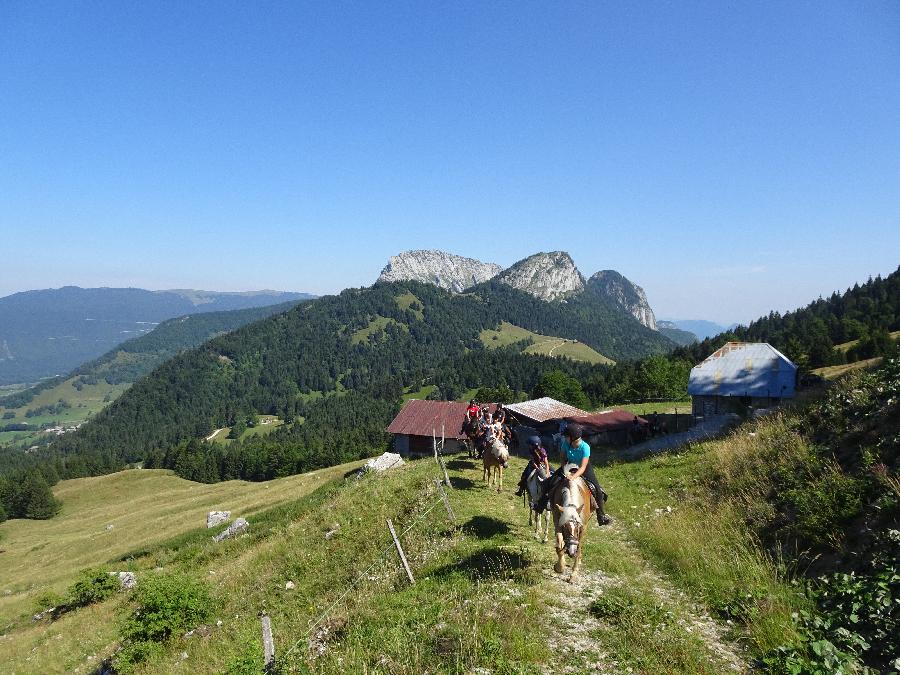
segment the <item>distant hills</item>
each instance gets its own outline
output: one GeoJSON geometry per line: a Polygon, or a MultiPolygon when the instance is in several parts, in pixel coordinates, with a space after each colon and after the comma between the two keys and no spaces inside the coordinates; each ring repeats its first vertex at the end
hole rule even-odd
{"type": "Polygon", "coordinates": [[[680,346],[689,345],[699,341],[697,335],[689,331],[680,329],[674,322],[661,320],[657,321],[657,328],[661,333],[680,346]]]}
{"type": "Polygon", "coordinates": [[[70,286],[57,289],[27,291],[0,298],[0,384],[31,382],[69,372],[86,361],[97,358],[128,339],[148,333],[160,322],[176,317],[192,314],[246,309],[312,298],[310,294],[273,291],[257,291],[240,293],[191,290],[152,291],[133,288],[83,288],[70,286]]]}
{"type": "Polygon", "coordinates": [[[699,340],[703,340],[736,328],[738,324],[733,324],[726,326],[711,321],[695,319],[688,320],[676,319],[665,320],[665,324],[671,324],[672,327],[691,333],[699,340]]]}

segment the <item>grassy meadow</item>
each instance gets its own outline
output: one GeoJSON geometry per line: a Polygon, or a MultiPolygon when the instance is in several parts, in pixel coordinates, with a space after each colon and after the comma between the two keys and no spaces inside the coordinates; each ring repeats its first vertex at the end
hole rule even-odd
{"type": "MultiPolygon", "coordinates": [[[[41,392],[28,404],[15,408],[6,408],[0,405],[0,418],[11,412],[13,417],[0,420],[0,426],[13,423],[26,423],[37,428],[46,424],[60,424],[67,425],[81,423],[98,412],[129,388],[129,384],[110,385],[102,380],[95,384],[82,386],[80,390],[74,387],[75,378],[70,378],[49,389],[41,392]],[[43,407],[56,404],[61,400],[68,402],[70,406],[54,413],[43,414],[27,417],[27,412],[43,407]]],[[[0,443],[12,441],[25,445],[42,434],[36,431],[0,432],[0,443]]]]}
{"type": "Polygon", "coordinates": [[[497,330],[482,330],[479,336],[480,340],[487,348],[492,349],[506,346],[527,339],[531,339],[533,344],[525,348],[524,353],[539,354],[551,356],[565,357],[578,361],[583,361],[594,364],[599,363],[615,364],[614,362],[583,343],[573,340],[557,337],[541,335],[504,321],[497,330]]]}
{"type": "Polygon", "coordinates": [[[0,525],[0,628],[15,624],[29,613],[38,594],[48,590],[62,592],[80,570],[118,560],[116,570],[128,569],[130,558],[165,540],[205,526],[206,513],[211,510],[231,510],[233,517],[246,516],[279,503],[296,499],[318,487],[321,483],[343,475],[352,465],[340,466],[263,483],[231,481],[208,485],[186,481],[165,470],[128,470],[104,476],[63,481],[54,487],[54,494],[63,504],[61,513],[49,521],[11,520],[0,525]]]}
{"type": "Polygon", "coordinates": [[[695,480],[748,435],[739,429],[732,436],[647,460],[598,466],[597,474],[611,496],[607,506],[615,524],[601,529],[590,524],[582,576],[571,585],[552,572],[554,549],[534,538],[522,500],[512,495],[523,461],[513,457],[501,495],[482,484],[480,466],[458,455],[447,463],[454,489],[448,492],[457,520],[452,524],[434,489],[439,470],[428,458],[359,482],[341,480],[347,466],[263,484],[193,485],[162,472],[132,471],[101,478],[64,482],[56,489],[65,506],[59,519],[42,523],[18,521],[2,525],[5,570],[15,594],[5,602],[4,614],[14,625],[0,641],[0,660],[16,673],[86,671],[114,653],[120,639],[118,626],[131,609],[126,593],[66,615],[55,622],[20,620],[30,601],[46,585],[59,591],[81,567],[102,564],[111,570],[129,567],[141,577],[181,573],[209,585],[213,598],[209,626],[194,636],[175,636],[136,670],[160,674],[184,667],[198,673],[258,673],[262,660],[258,613],[264,609],[271,615],[280,669],[284,673],[387,672],[395,673],[548,672],[565,662],[574,672],[717,673],[742,671],[754,657],[792,638],[791,613],[806,606],[780,567],[757,548],[738,511],[726,504],[712,505],[695,480]],[[230,508],[238,515],[251,514],[251,534],[223,544],[213,544],[203,525],[207,509],[230,508]],[[414,587],[405,580],[384,522],[389,517],[396,525],[416,578],[414,587]],[[754,607],[740,616],[729,609],[742,602],[754,607]]]}

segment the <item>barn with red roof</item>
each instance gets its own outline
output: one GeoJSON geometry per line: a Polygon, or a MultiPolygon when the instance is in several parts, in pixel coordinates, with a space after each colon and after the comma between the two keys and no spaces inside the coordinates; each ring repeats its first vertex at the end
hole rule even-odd
{"type": "Polygon", "coordinates": [[[386,429],[387,433],[393,434],[393,450],[403,456],[429,454],[433,453],[433,440],[445,437],[444,452],[455,452],[464,448],[465,436],[461,430],[467,406],[466,402],[421,400],[413,399],[406,403],[398,414],[386,429]]]}

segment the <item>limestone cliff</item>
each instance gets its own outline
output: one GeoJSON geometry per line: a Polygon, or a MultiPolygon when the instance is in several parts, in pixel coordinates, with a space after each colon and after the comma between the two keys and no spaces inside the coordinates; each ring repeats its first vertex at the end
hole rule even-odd
{"type": "Polygon", "coordinates": [[[613,270],[606,270],[595,273],[588,281],[588,288],[607,297],[647,327],[653,330],[657,330],[656,320],[643,289],[630,281],[619,273],[613,270]]]}
{"type": "Polygon", "coordinates": [[[584,279],[567,252],[538,253],[518,262],[498,275],[496,280],[546,301],[561,300],[581,292],[585,286],[584,279]]]}
{"type": "Polygon", "coordinates": [[[499,265],[487,263],[437,250],[411,250],[391,257],[379,276],[378,282],[390,282],[410,280],[433,284],[443,289],[458,293],[495,276],[504,269],[499,265]]]}

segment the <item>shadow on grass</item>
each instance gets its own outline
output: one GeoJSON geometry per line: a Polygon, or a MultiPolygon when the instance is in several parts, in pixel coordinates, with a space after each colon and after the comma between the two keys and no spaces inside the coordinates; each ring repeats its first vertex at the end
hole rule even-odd
{"type": "Polygon", "coordinates": [[[444,566],[434,571],[433,576],[448,576],[460,573],[474,580],[495,579],[508,579],[519,575],[530,566],[531,561],[523,552],[513,551],[498,547],[493,547],[474,553],[457,563],[444,566]]]}
{"type": "Polygon", "coordinates": [[[454,489],[460,489],[464,490],[473,489],[475,485],[474,481],[466,478],[456,477],[451,477],[451,484],[454,489]]]}
{"type": "Polygon", "coordinates": [[[474,516],[467,522],[462,527],[463,532],[477,537],[480,539],[487,539],[497,535],[504,535],[510,533],[510,527],[506,522],[487,516],[474,516]]]}
{"type": "Polygon", "coordinates": [[[470,460],[463,460],[455,459],[457,460],[452,460],[446,463],[447,468],[452,470],[475,469],[475,463],[470,460]]]}

